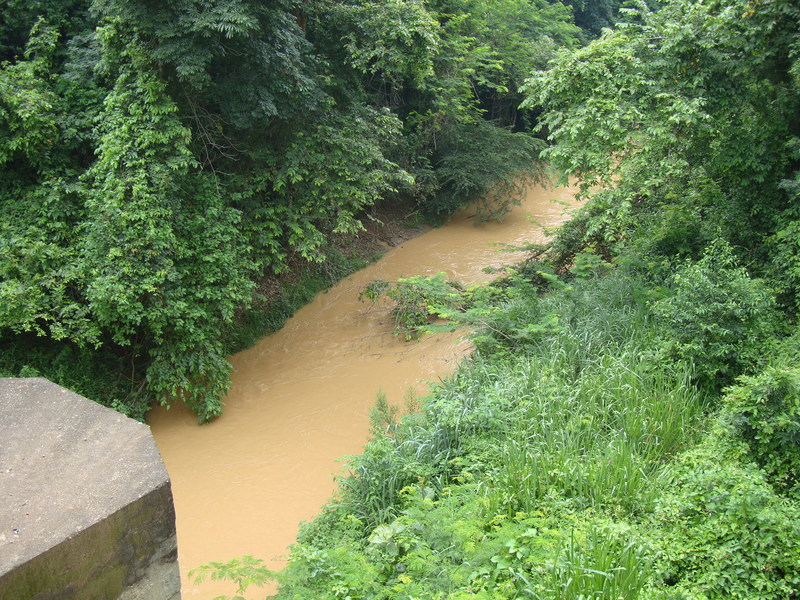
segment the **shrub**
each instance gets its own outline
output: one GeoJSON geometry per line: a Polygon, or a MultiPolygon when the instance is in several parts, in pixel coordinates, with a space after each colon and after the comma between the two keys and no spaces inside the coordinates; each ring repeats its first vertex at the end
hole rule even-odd
{"type": "Polygon", "coordinates": [[[748,443],[750,457],[761,466],[772,484],[781,492],[791,491],[795,497],[800,497],[800,369],[769,367],[758,375],[740,377],[737,385],[730,388],[725,398],[729,418],[734,431],[748,443]]]}
{"type": "Polygon", "coordinates": [[[403,335],[406,341],[418,338],[426,331],[426,326],[443,313],[458,309],[461,302],[460,292],[464,290],[456,280],[448,280],[443,272],[431,277],[419,276],[399,279],[393,283],[381,280],[372,281],[363,289],[359,296],[362,300],[366,298],[374,302],[384,294],[395,303],[391,313],[395,321],[394,335],[403,335]]]}
{"type": "Polygon", "coordinates": [[[655,515],[658,526],[654,536],[662,542],[663,557],[660,568],[662,595],[655,598],[673,598],[767,600],[800,598],[800,513],[797,506],[783,502],[770,487],[757,467],[753,463],[739,464],[720,444],[706,443],[686,454],[678,461],[666,494],[660,498],[655,515]]]}
{"type": "Polygon", "coordinates": [[[382,579],[374,566],[367,561],[359,550],[339,540],[339,546],[326,549],[321,549],[299,546],[293,549],[289,566],[278,577],[282,585],[278,598],[290,598],[294,600],[373,600],[387,597],[381,588],[382,579]]]}
{"type": "Polygon", "coordinates": [[[653,311],[664,327],[665,335],[665,354],[668,359],[685,361],[693,366],[700,382],[720,389],[742,371],[752,370],[760,362],[761,346],[776,329],[777,318],[774,297],[761,280],[751,279],[745,269],[737,265],[731,248],[726,242],[717,240],[708,247],[700,261],[685,263],[676,270],[669,283],[673,294],[653,303],[653,311]]]}

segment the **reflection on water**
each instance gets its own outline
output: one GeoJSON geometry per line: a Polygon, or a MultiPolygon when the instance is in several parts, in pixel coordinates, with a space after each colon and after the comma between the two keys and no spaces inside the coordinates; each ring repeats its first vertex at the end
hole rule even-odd
{"type": "Polygon", "coordinates": [[[342,470],[338,458],[360,452],[367,438],[370,408],[381,389],[392,403],[399,404],[409,387],[424,393],[425,383],[450,374],[470,345],[455,334],[437,334],[409,344],[393,337],[388,305],[359,302],[358,293],[369,281],[443,272],[468,284],[491,279],[481,269],[515,262],[520,256],[498,251],[497,243],[515,245],[544,240],[537,223],[550,227],[564,220],[563,206],[550,200],[570,201],[575,190],[565,189],[531,188],[524,203],[501,223],[489,223],[476,228],[466,214],[441,227],[390,250],[380,261],[347,278],[299,311],[281,330],[231,358],[234,370],[223,416],[209,425],[198,426],[195,417],[182,405],[152,411],[149,422],[172,481],[177,517],[178,543],[184,599],[209,600],[218,594],[233,594],[232,584],[206,583],[196,587],[185,578],[188,570],[204,563],[248,554],[263,559],[273,568],[283,567],[288,546],[294,541],[299,521],[311,519],[335,490],[334,475],[342,470]]]}

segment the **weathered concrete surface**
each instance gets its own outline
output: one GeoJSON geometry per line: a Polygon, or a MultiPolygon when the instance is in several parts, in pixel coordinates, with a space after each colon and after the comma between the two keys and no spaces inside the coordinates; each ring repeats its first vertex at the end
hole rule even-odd
{"type": "Polygon", "coordinates": [[[177,600],[180,595],[173,505],[169,479],[148,427],[68,391],[44,379],[0,379],[0,600],[113,600],[177,600]]]}

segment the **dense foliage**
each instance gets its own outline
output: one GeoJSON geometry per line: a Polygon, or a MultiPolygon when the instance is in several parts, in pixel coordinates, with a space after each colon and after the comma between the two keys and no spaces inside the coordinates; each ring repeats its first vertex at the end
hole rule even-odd
{"type": "Polygon", "coordinates": [[[92,365],[107,374],[105,402],[137,415],[153,396],[165,403],[181,396],[206,420],[218,414],[227,379],[225,326],[253,299],[258,279],[297,260],[330,261],[327,236],[357,231],[364,212],[377,202],[411,197],[429,213],[446,213],[467,200],[487,200],[484,216],[502,213],[504,200],[544,144],[524,131],[533,128],[550,141],[543,154],[564,177],[578,177],[586,204],[557,235],[543,261],[528,261],[489,288],[466,289],[442,276],[373,283],[363,296],[393,298],[397,331],[412,340],[436,327],[473,327],[476,354],[402,418],[380,397],[373,415],[373,438],[342,479],[339,492],[316,520],[303,528],[288,568],[276,576],[250,556],[200,568],[199,575],[234,580],[241,594],[275,576],[283,583],[277,598],[588,599],[800,599],[800,335],[797,331],[800,292],[800,9],[795,0],[670,0],[621,6],[612,0],[573,0],[575,27],[567,5],[539,0],[315,0],[311,2],[232,0],[129,1],[12,0],[0,16],[0,209],[0,339],[4,372],[78,380],[92,365]],[[614,30],[603,30],[619,12],[621,22],[614,30]]]}
{"type": "MultiPolygon", "coordinates": [[[[287,570],[275,575],[250,558],[206,566],[198,572],[245,583],[275,577],[283,584],[276,598],[350,598],[625,599],[796,598],[800,587],[800,498],[797,494],[797,434],[800,430],[795,373],[782,363],[786,356],[766,339],[752,341],[765,360],[757,375],[743,376],[721,396],[707,385],[697,387],[693,359],[671,359],[673,326],[662,323],[651,307],[660,302],[641,272],[627,265],[610,274],[584,273],[541,294],[539,265],[530,265],[490,292],[461,291],[459,323],[483,323],[475,356],[424,399],[424,410],[399,418],[380,398],[373,417],[373,438],[360,456],[353,457],[339,493],[316,520],[303,528],[287,570]]],[[[401,298],[426,298],[433,314],[441,314],[443,304],[457,306],[453,294],[435,295],[445,281],[400,281],[401,298]]],[[[677,291],[697,311],[708,300],[677,291]]],[[[719,326],[738,328],[733,305],[719,326]]],[[[728,291],[721,288],[711,300],[721,303],[728,291]]],[[[767,323],[772,316],[768,311],[755,318],[767,323]]]]}
{"type": "Polygon", "coordinates": [[[790,257],[796,255],[795,237],[787,233],[795,228],[796,186],[792,180],[797,167],[796,140],[800,131],[798,85],[798,6],[790,0],[669,3],[655,14],[643,9],[630,15],[632,20],[576,52],[560,54],[548,71],[541,71],[528,81],[528,103],[545,109],[539,126],[555,142],[545,153],[563,173],[578,177],[595,198],[586,211],[571,223],[558,248],[562,262],[587,245],[612,256],[635,243],[640,254],[653,261],[678,256],[697,258],[714,239],[726,239],[744,261],[770,276],[789,302],[796,302],[795,276],[790,257]]]}
{"type": "Polygon", "coordinates": [[[0,372],[7,375],[43,375],[140,418],[154,398],[165,404],[181,397],[205,421],[219,414],[228,381],[225,335],[236,315],[257,299],[258,282],[299,259],[312,264],[330,260],[328,236],[356,232],[376,202],[410,201],[425,212],[442,215],[468,202],[482,200],[483,215],[501,217],[521,176],[535,174],[539,146],[530,133],[531,110],[520,110],[520,85],[533,69],[542,68],[557,48],[576,44],[580,33],[567,6],[542,0],[390,0],[316,0],[312,2],[235,0],[184,0],[166,3],[126,0],[14,0],[0,14],[0,214],[0,372]]]}
{"type": "MultiPolygon", "coordinates": [[[[800,7],[792,0],[669,0],[655,12],[643,3],[623,10],[623,23],[582,48],[565,50],[528,80],[526,107],[542,111],[537,128],[551,139],[545,154],[565,177],[578,177],[586,203],[558,233],[544,259],[530,260],[488,288],[466,290],[441,276],[372,283],[364,297],[385,294],[394,300],[397,330],[410,339],[442,326],[475,327],[476,354],[423,401],[424,407],[398,420],[382,401],[375,409],[379,426],[362,455],[352,458],[339,492],[314,522],[303,527],[288,569],[276,576],[283,583],[277,598],[594,599],[800,599],[800,379],[798,375],[798,205],[800,186],[800,7]]],[[[231,576],[236,562],[211,570],[218,576],[231,576]]],[[[247,572],[267,574],[259,563],[249,563],[247,572]]]]}

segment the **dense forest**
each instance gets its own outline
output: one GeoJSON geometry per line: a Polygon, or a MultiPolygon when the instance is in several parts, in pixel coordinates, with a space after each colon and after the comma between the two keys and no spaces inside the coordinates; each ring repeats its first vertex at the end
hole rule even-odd
{"type": "Polygon", "coordinates": [[[281,586],[276,598],[536,599],[771,600],[800,598],[800,336],[796,328],[800,297],[800,7],[792,0],[669,0],[658,6],[628,5],[619,9],[618,24],[559,49],[545,67],[531,71],[520,90],[534,130],[548,142],[541,155],[562,177],[580,180],[585,203],[551,240],[491,286],[467,289],[442,277],[376,281],[363,294],[394,299],[398,332],[410,339],[441,328],[472,327],[476,351],[449,380],[438,385],[401,415],[380,397],[372,413],[372,438],[360,456],[351,457],[337,494],[314,521],[303,526],[287,569],[276,575],[251,556],[201,567],[196,575],[233,580],[244,594],[249,586],[277,576],[281,586]]]}
{"type": "Polygon", "coordinates": [[[610,22],[615,3],[576,2],[576,27],[570,6],[545,0],[444,0],[338,1],[182,0],[168,3],[133,0],[9,0],[0,15],[0,164],[5,172],[0,192],[0,373],[7,375],[42,375],[140,419],[154,401],[184,400],[204,422],[219,414],[229,379],[228,357],[236,348],[242,316],[265,303],[262,282],[292,267],[339,276],[347,261],[329,243],[331,236],[358,233],[375,205],[405,204],[425,215],[445,215],[467,201],[481,201],[485,218],[503,213],[522,176],[536,176],[540,142],[532,134],[538,108],[522,108],[522,82],[564,47],[576,47],[610,22]]]}
{"type": "Polygon", "coordinates": [[[376,206],[402,202],[427,215],[442,215],[476,200],[484,217],[500,216],[521,179],[552,172],[579,181],[584,205],[550,241],[489,287],[467,288],[439,277],[374,283],[363,294],[393,298],[399,332],[412,339],[437,328],[472,328],[476,352],[456,373],[400,415],[381,398],[374,407],[372,439],[341,479],[339,493],[314,521],[303,527],[287,568],[276,576],[250,556],[200,568],[199,576],[232,579],[243,595],[251,584],[278,577],[278,598],[339,599],[800,599],[800,254],[800,8],[795,0],[667,0],[655,2],[508,0],[313,0],[308,2],[228,0],[128,1],[10,1],[0,16],[0,206],[0,372],[82,384],[80,372],[103,383],[83,394],[139,417],[152,402],[183,398],[204,421],[218,415],[228,382],[231,333],[260,298],[260,282],[301,262],[309,267],[340,262],[330,236],[356,234],[376,206]]]}

